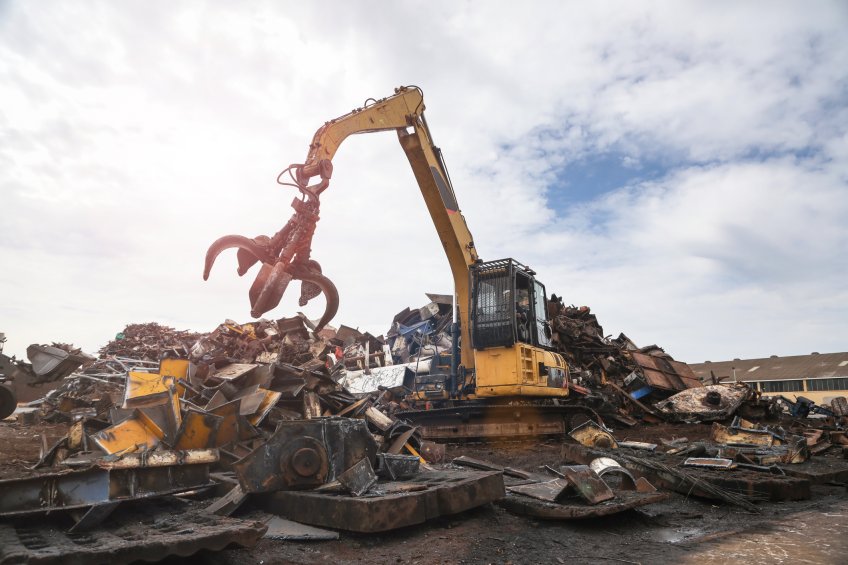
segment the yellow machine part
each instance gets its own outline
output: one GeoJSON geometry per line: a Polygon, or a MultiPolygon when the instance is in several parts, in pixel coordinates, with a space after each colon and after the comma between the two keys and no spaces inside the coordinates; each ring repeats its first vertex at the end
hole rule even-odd
{"type": "Polygon", "coordinates": [[[215,447],[219,447],[239,440],[239,413],[240,401],[237,400],[229,402],[218,407],[210,411],[213,415],[221,417],[222,419],[218,428],[215,440],[215,447]]]}
{"type": "Polygon", "coordinates": [[[548,375],[540,372],[540,366],[566,373],[566,363],[560,355],[540,348],[517,342],[514,346],[474,351],[476,374],[476,397],[522,396],[567,397],[569,392],[566,380],[561,388],[548,386],[548,375]]]}
{"type": "Polygon", "coordinates": [[[128,375],[127,383],[124,401],[124,408],[130,408],[149,405],[161,404],[168,396],[170,379],[164,379],[159,373],[153,373],[130,371],[128,375]]]}
{"type": "Polygon", "coordinates": [[[167,358],[160,361],[159,374],[163,377],[171,377],[175,380],[177,396],[184,397],[185,393],[185,388],[183,381],[188,380],[191,368],[191,364],[189,360],[185,359],[175,359],[167,358]]]}
{"type": "Polygon", "coordinates": [[[167,376],[173,377],[176,379],[183,379],[187,378],[190,365],[190,361],[186,359],[175,359],[167,358],[160,361],[159,374],[164,377],[167,376]]]}
{"type": "Polygon", "coordinates": [[[164,432],[145,414],[137,409],[131,417],[121,422],[92,435],[92,438],[99,447],[109,454],[135,451],[141,447],[151,449],[157,446],[164,436],[164,432]]]}
{"type": "Polygon", "coordinates": [[[213,447],[217,446],[217,432],[224,418],[213,414],[204,413],[189,409],[186,414],[178,433],[174,448],[178,450],[200,449],[213,447]]]}

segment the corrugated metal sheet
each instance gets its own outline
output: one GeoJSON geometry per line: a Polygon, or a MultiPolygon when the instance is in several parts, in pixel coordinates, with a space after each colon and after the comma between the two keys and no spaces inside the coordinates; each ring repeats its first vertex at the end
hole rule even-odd
{"type": "Polygon", "coordinates": [[[664,390],[672,390],[679,391],[702,386],[700,381],[688,364],[661,357],[635,352],[629,352],[633,359],[641,369],[649,386],[664,390]]]}

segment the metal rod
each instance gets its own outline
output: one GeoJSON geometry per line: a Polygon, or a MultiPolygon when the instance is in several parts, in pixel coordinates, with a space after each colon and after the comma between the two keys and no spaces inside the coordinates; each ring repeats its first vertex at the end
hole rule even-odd
{"type": "Polygon", "coordinates": [[[457,395],[457,385],[459,354],[459,328],[456,290],[453,294],[452,307],[453,311],[452,314],[451,337],[452,342],[451,347],[451,362],[449,382],[449,396],[454,399],[457,395]]]}

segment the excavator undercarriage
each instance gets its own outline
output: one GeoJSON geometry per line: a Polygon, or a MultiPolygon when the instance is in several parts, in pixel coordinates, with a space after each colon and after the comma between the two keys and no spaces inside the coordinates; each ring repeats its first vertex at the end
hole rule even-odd
{"type": "Polygon", "coordinates": [[[516,438],[531,436],[561,436],[589,420],[602,424],[602,419],[593,409],[584,406],[546,403],[541,401],[535,402],[517,399],[514,403],[496,404],[489,401],[462,401],[451,407],[404,411],[396,413],[397,417],[404,419],[420,427],[423,437],[430,440],[449,441],[480,439],[486,440],[516,438]]]}

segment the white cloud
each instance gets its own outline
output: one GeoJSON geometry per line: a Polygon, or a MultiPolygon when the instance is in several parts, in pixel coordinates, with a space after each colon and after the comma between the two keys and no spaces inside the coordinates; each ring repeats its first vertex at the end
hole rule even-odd
{"type": "MultiPolygon", "coordinates": [[[[292,191],[273,182],[278,170],[303,159],[314,130],[325,121],[407,82],[423,86],[435,142],[444,150],[462,208],[484,259],[510,255],[532,264],[550,289],[574,302],[591,304],[610,333],[623,330],[640,343],[657,341],[678,357],[691,360],[844,349],[837,337],[845,332],[845,208],[848,177],[848,41],[844,33],[848,10],[839,2],[817,4],[815,10],[795,4],[657,4],[532,2],[518,7],[479,2],[337,3],[211,3],[8,2],[0,10],[0,254],[6,267],[0,277],[0,326],[19,353],[32,341],[64,340],[96,349],[127,323],[153,320],[198,330],[211,329],[225,318],[247,319],[247,290],[254,275],[236,278],[234,253],[222,255],[208,283],[199,278],[207,245],[224,233],[273,233],[288,219],[292,191]],[[569,210],[551,208],[557,175],[587,157],[614,152],[626,167],[657,160],[670,170],[650,183],[627,184],[569,210]]],[[[425,291],[449,291],[451,275],[405,159],[392,132],[351,138],[336,155],[333,185],[325,195],[313,253],[343,292],[338,322],[384,332],[394,312],[422,301],[425,291]]],[[[286,315],[297,307],[292,296],[275,314],[286,315]]]]}

